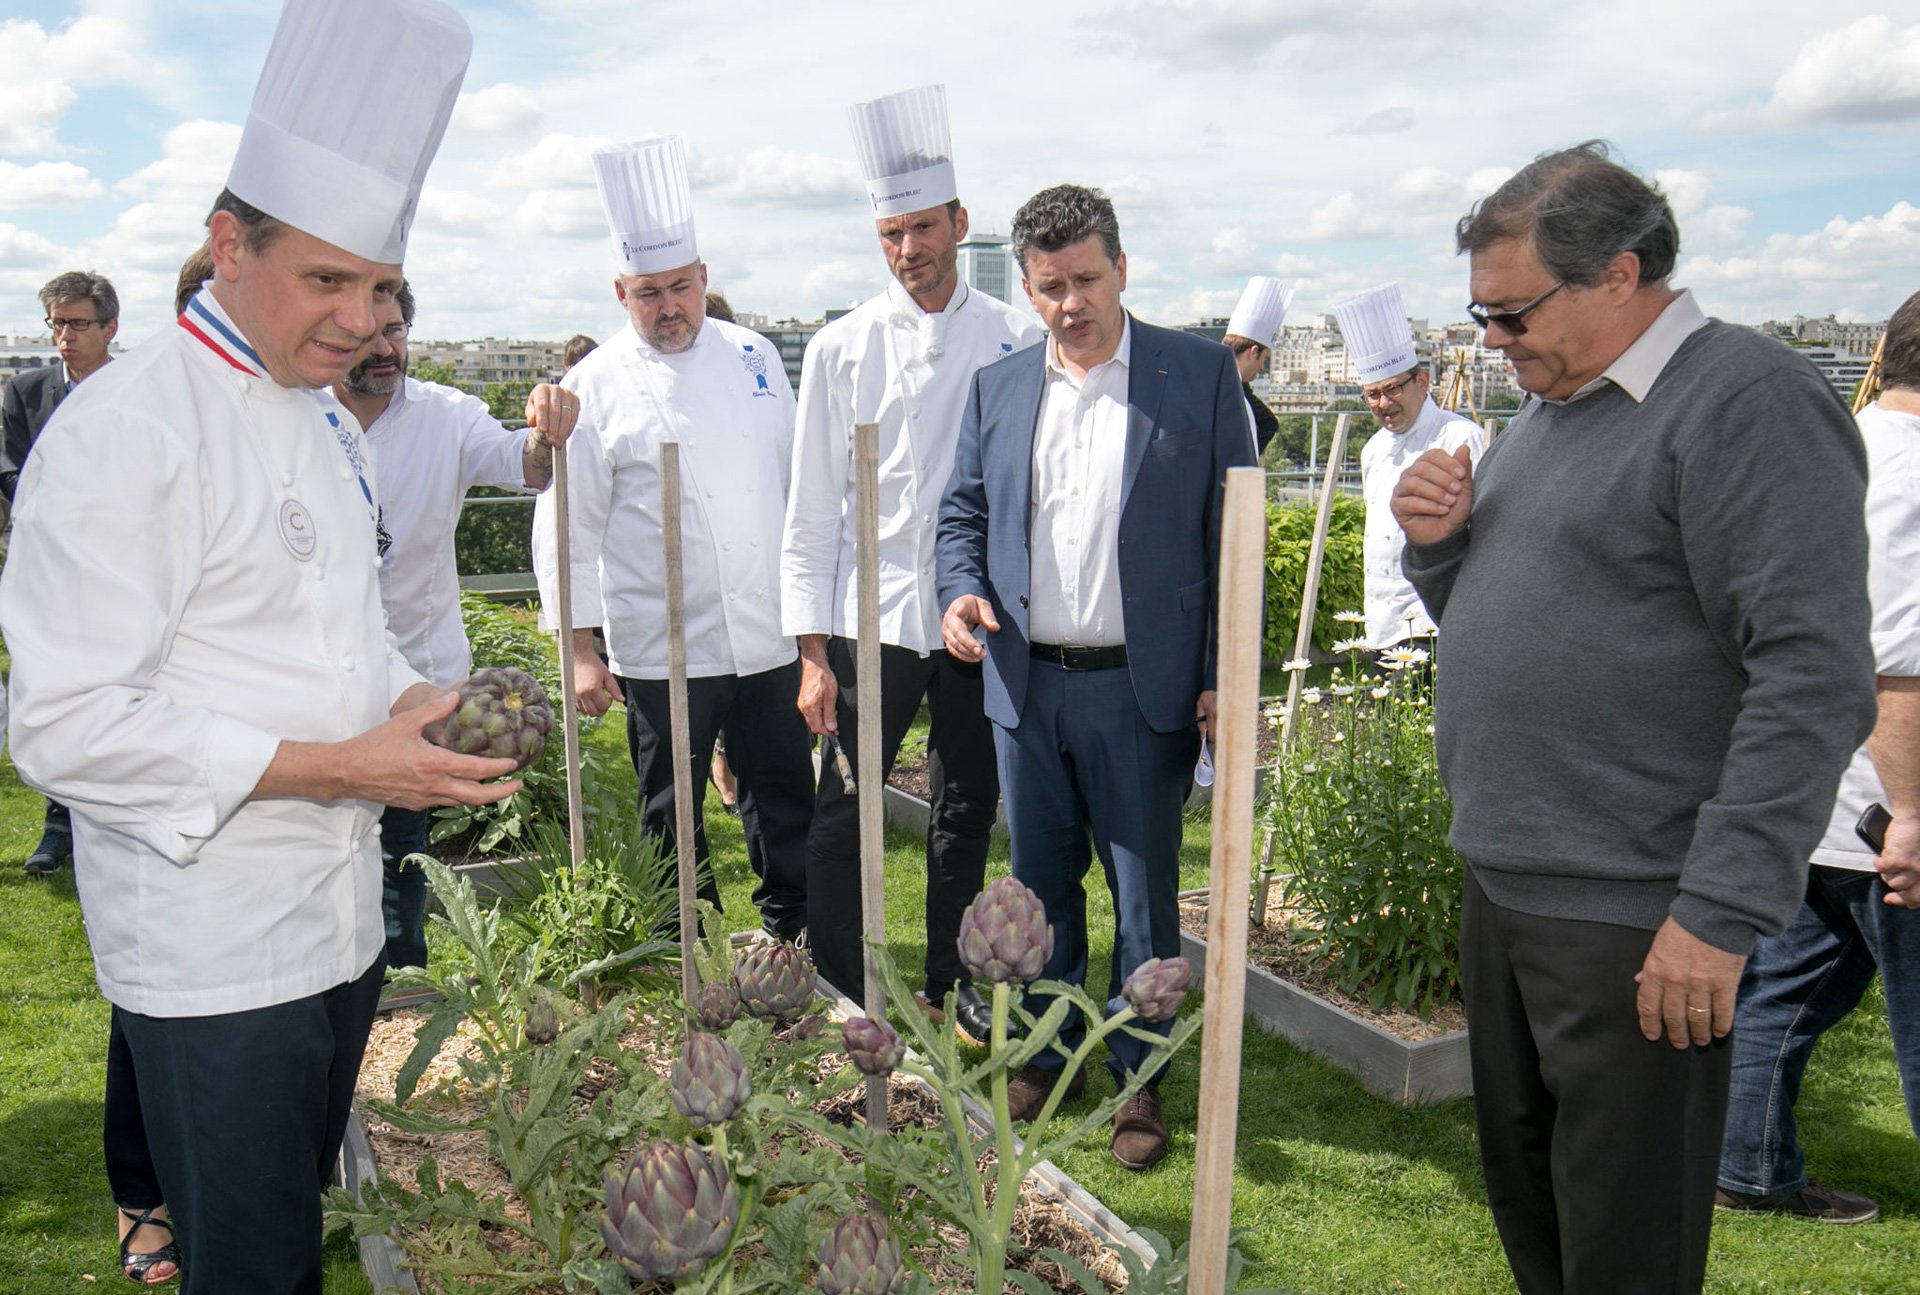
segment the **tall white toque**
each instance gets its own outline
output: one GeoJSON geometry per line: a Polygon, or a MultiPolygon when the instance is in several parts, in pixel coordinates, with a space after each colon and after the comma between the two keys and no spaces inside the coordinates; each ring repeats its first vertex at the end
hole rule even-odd
{"type": "Polygon", "coordinates": [[[426,171],[439,146],[455,105],[471,52],[471,33],[459,14],[438,0],[286,0],[253,99],[226,186],[236,197],[282,222],[369,261],[402,264],[426,171]]]}
{"type": "Polygon", "coordinates": [[[1229,320],[1227,332],[1269,347],[1283,323],[1292,298],[1292,290],[1279,279],[1265,276],[1254,276],[1249,280],[1229,320]]]}
{"type": "Polygon", "coordinates": [[[1360,383],[1368,384],[1388,379],[1413,369],[1417,363],[1417,355],[1398,283],[1390,283],[1364,291],[1335,304],[1334,308],[1346,348],[1352,358],[1360,383]]]}
{"type": "Polygon", "coordinates": [[[874,216],[881,218],[906,214],[946,204],[957,197],[944,86],[932,84],[848,107],[848,120],[866,179],[874,216]]]}
{"type": "Polygon", "coordinates": [[[698,260],[684,137],[675,135],[652,137],[597,149],[592,154],[596,183],[613,242],[616,271],[621,274],[646,275],[685,266],[698,260]]]}

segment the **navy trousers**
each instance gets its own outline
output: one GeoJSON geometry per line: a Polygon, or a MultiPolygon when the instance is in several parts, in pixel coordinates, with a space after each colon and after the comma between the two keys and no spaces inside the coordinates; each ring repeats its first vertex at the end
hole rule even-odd
{"type": "MultiPolygon", "coordinates": [[[[1182,814],[1199,745],[1196,728],[1169,734],[1151,730],[1139,710],[1127,668],[1075,671],[1034,659],[1019,725],[994,730],[1010,836],[1012,874],[1040,896],[1055,942],[1041,978],[1084,985],[1089,965],[1084,878],[1097,854],[1113,897],[1116,927],[1107,995],[1109,1013],[1124,1007],[1119,990],[1126,976],[1149,958],[1180,955],[1177,896],[1182,814]]],[[[1123,1033],[1109,1036],[1110,1066],[1116,1077],[1136,1071],[1145,1062],[1148,1045],[1123,1033]]],[[[1071,1049],[1084,1039],[1085,1023],[1077,1012],[1070,1014],[1059,1041],[1071,1049]]],[[[1064,1066],[1064,1055],[1047,1050],[1033,1064],[1054,1070],[1064,1066]]],[[[1028,1005],[1037,1014],[1046,1008],[1037,996],[1028,1005]]],[[[1171,1021],[1150,1028],[1168,1034],[1171,1021]]]]}

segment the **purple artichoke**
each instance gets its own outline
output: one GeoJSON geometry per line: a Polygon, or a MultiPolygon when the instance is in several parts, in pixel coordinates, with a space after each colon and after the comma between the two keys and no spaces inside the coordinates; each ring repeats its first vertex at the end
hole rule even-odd
{"type": "Polygon", "coordinates": [[[693,1145],[659,1142],[641,1145],[624,1168],[611,1168],[604,1179],[606,1213],[599,1225],[610,1254],[636,1279],[673,1281],[688,1276],[724,1251],[739,1218],[739,1195],[722,1159],[693,1145]]]}
{"type": "Polygon", "coordinates": [[[899,1065],[905,1054],[905,1046],[897,1032],[887,1023],[862,1016],[849,1019],[842,1025],[842,1043],[852,1063],[862,1073],[869,1076],[886,1076],[899,1065]]]}
{"type": "Polygon", "coordinates": [[[889,1232],[884,1222],[870,1214],[857,1214],[837,1221],[818,1252],[819,1264],[817,1282],[822,1295],[891,1295],[905,1285],[907,1273],[899,1243],[889,1232]]]}
{"type": "Polygon", "coordinates": [[[696,990],[691,1008],[694,1019],[701,1028],[711,1031],[721,1030],[740,1017],[741,1009],[739,994],[732,983],[727,981],[707,981],[700,984],[696,990]]]}
{"type": "Polygon", "coordinates": [[[958,945],[962,962],[976,979],[996,983],[1028,983],[1037,977],[1052,953],[1054,940],[1041,903],[1032,890],[1010,876],[998,878],[986,887],[961,917],[958,945]]]}
{"type": "Polygon", "coordinates": [[[543,993],[536,993],[528,1009],[524,1025],[524,1036],[529,1043],[540,1046],[552,1043],[559,1033],[559,1021],[557,1012],[551,1000],[543,993]]]}
{"type": "Polygon", "coordinates": [[[751,1084],[744,1057],[732,1043],[715,1034],[690,1031],[670,1071],[669,1090],[674,1107],[697,1128],[724,1122],[737,1113],[751,1096],[751,1084]]]}
{"type": "Polygon", "coordinates": [[[553,709],[539,683],[524,671],[509,667],[482,669],[459,686],[460,703],[439,728],[426,730],[424,737],[454,752],[492,758],[512,758],[520,769],[535,763],[541,756],[547,736],[555,722],[553,709]]]}
{"type": "Polygon", "coordinates": [[[804,951],[789,943],[766,943],[749,946],[734,963],[734,981],[742,1006],[747,1013],[758,1018],[784,1019],[795,1015],[811,1005],[816,995],[817,975],[812,961],[804,951]]]}
{"type": "Polygon", "coordinates": [[[1152,958],[1139,965],[1122,985],[1122,996],[1144,1022],[1154,1023],[1170,1019],[1177,1013],[1192,983],[1193,969],[1190,960],[1183,956],[1169,959],[1152,958]]]}

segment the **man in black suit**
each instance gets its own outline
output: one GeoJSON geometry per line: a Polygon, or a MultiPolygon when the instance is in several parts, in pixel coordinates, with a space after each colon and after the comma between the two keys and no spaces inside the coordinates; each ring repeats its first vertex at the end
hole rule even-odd
{"type": "MultiPolygon", "coordinates": [[[[1049,329],[1049,340],[983,368],[975,377],[937,536],[937,583],[946,648],[964,662],[984,659],[985,710],[992,721],[1010,832],[1013,874],[1039,894],[1055,939],[1043,978],[1082,983],[1088,960],[1083,878],[1097,852],[1114,898],[1116,928],[1108,998],[1117,1011],[1123,979],[1148,958],[1178,956],[1177,878],[1182,810],[1198,748],[1213,720],[1213,611],[1223,486],[1226,469],[1255,463],[1251,421],[1230,351],[1209,341],[1132,320],[1120,302],[1127,271],[1112,203],[1097,191],[1063,184],[1030,198],[1013,220],[1012,243],[1028,297],[1049,329]]],[[[1164,1156],[1168,1136],[1155,1077],[1115,1117],[1112,1154],[1129,1169],[1146,1169],[1164,1156]]],[[[1015,1118],[1032,1118],[1061,1080],[1065,1057],[1047,1050],[1008,1085],[1015,1118]]],[[[1109,1036],[1115,1077],[1140,1070],[1149,1050],[1139,1039],[1109,1036]]],[[[1061,1031],[1068,1047],[1085,1035],[1077,1015],[1061,1031]]],[[[1078,1071],[1067,1082],[1071,1093],[1085,1084],[1078,1071]]]]}
{"type": "MultiPolygon", "coordinates": [[[[20,471],[33,444],[69,390],[110,361],[109,346],[117,331],[119,305],[115,289],[105,277],[86,271],[69,271],[46,283],[39,295],[61,364],[22,372],[11,380],[0,398],[0,419],[4,424],[4,460],[0,462],[0,491],[11,504],[20,471]]],[[[67,806],[51,799],[47,800],[43,836],[23,867],[28,876],[51,873],[72,861],[72,834],[67,806]]]]}

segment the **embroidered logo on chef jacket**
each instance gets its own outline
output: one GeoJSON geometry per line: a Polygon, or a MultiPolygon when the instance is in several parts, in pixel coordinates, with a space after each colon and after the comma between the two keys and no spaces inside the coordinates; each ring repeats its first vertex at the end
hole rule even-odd
{"type": "Polygon", "coordinates": [[[328,411],[325,416],[330,426],[334,429],[337,440],[343,450],[349,466],[357,479],[360,490],[367,505],[370,520],[374,523],[377,535],[380,528],[380,521],[365,471],[365,462],[357,438],[346,430],[335,413],[328,411]]]}
{"type": "Polygon", "coordinates": [[[1014,349],[1012,342],[1000,342],[1000,348],[1003,353],[1010,354],[1014,349]]]}
{"type": "Polygon", "coordinates": [[[302,503],[295,499],[287,499],[282,504],[279,512],[278,523],[280,535],[290,553],[298,560],[303,562],[312,560],[317,547],[317,537],[311,515],[302,503]]]}
{"type": "Polygon", "coordinates": [[[756,386],[752,394],[756,398],[762,396],[773,396],[766,377],[767,363],[766,357],[750,344],[742,344],[743,362],[747,372],[755,377],[756,386]]]}
{"type": "Polygon", "coordinates": [[[393,544],[393,538],[384,521],[384,506],[378,510],[375,529],[376,547],[377,555],[382,558],[387,556],[393,544]]]}

